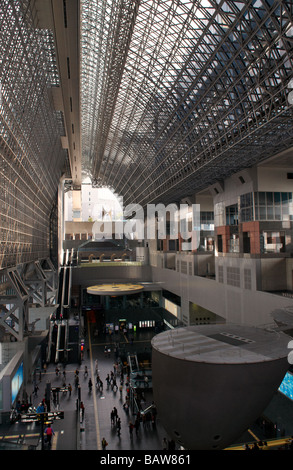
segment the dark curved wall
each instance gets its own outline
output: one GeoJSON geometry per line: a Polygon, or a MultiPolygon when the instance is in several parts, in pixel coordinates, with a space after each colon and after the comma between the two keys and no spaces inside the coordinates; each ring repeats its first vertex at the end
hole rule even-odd
{"type": "Polygon", "coordinates": [[[222,449],[234,443],[241,435],[261,414],[272,398],[273,394],[278,388],[288,368],[287,358],[264,362],[236,364],[215,364],[186,361],[163,354],[153,348],[152,359],[154,399],[163,425],[170,436],[186,449],[205,450],[222,449]]]}

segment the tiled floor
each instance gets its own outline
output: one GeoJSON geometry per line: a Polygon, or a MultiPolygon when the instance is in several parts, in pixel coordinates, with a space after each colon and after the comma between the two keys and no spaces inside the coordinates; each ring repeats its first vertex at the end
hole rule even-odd
{"type": "MultiPolygon", "coordinates": [[[[107,450],[161,450],[163,437],[169,438],[161,424],[158,416],[154,428],[150,422],[146,428],[141,424],[138,433],[134,430],[131,436],[129,432],[129,421],[134,422],[136,415],[130,411],[126,412],[123,408],[126,396],[126,386],[124,381],[122,395],[119,390],[115,391],[106,385],[106,375],[115,370],[113,366],[115,361],[114,352],[110,352],[110,357],[105,357],[104,352],[105,341],[109,341],[108,337],[95,338],[90,332],[86,337],[85,350],[85,356],[80,367],[76,364],[68,364],[65,369],[66,373],[66,384],[71,383],[73,390],[71,396],[59,393],[59,404],[58,408],[64,410],[64,420],[56,421],[54,425],[55,436],[54,441],[54,448],[68,450],[72,449],[89,450],[102,449],[101,441],[104,436],[108,443],[107,450]],[[84,418],[80,422],[80,436],[76,435],[75,417],[76,401],[78,392],[74,385],[75,370],[78,366],[79,370],[80,396],[85,408],[84,418]],[[93,387],[91,394],[88,388],[88,381],[90,376],[94,384],[96,379],[95,368],[95,363],[98,359],[98,372],[103,384],[103,392],[93,387]],[[116,426],[111,424],[111,412],[115,406],[121,421],[121,433],[118,437],[116,426]],[[85,365],[88,369],[88,376],[84,375],[85,365]]],[[[34,406],[43,398],[46,382],[50,381],[52,387],[61,386],[63,381],[62,377],[57,377],[55,373],[55,364],[49,364],[46,373],[42,374],[42,380],[39,385],[38,397],[33,397],[34,406]]],[[[128,348],[135,350],[136,346],[150,346],[148,335],[146,333],[145,337],[139,336],[133,344],[127,343],[128,348]]],[[[143,410],[152,403],[152,392],[148,390],[145,394],[145,400],[142,404],[143,410]]]]}
{"type": "MultiPolygon", "coordinates": [[[[106,379],[107,374],[114,370],[113,366],[115,361],[114,352],[112,351],[109,358],[104,356],[105,338],[100,338],[99,343],[96,339],[93,341],[92,335],[88,335],[89,343],[89,356],[85,360],[82,367],[87,366],[90,373],[93,377],[96,358],[98,361],[98,372],[100,377],[103,382],[103,391],[94,391],[89,395],[87,384],[88,379],[82,379],[82,400],[85,404],[85,415],[83,425],[84,430],[81,434],[81,449],[86,449],[101,448],[101,441],[104,437],[108,443],[107,450],[158,450],[162,449],[162,438],[167,436],[158,418],[154,428],[150,423],[146,428],[141,424],[138,433],[134,430],[131,436],[129,429],[129,421],[134,422],[136,414],[132,414],[130,409],[127,413],[123,408],[126,396],[126,386],[124,381],[122,393],[117,389],[112,390],[111,386],[107,388],[106,379]],[[117,408],[118,415],[121,420],[121,433],[118,437],[116,426],[111,424],[111,412],[114,406],[117,408]]],[[[127,345],[135,351],[136,346],[140,346],[145,339],[149,340],[146,336],[138,336],[132,345],[127,345]]],[[[145,393],[145,401],[142,405],[144,409],[152,403],[152,393],[150,391],[145,393]]],[[[121,338],[125,343],[125,338],[121,338]]]]}
{"type": "MultiPolygon", "coordinates": [[[[123,408],[126,394],[126,387],[124,383],[121,397],[119,389],[115,391],[106,385],[106,377],[114,368],[115,356],[112,350],[109,357],[105,357],[104,352],[105,343],[110,344],[108,336],[95,337],[91,328],[85,339],[85,356],[81,365],[75,364],[66,364],[66,384],[72,383],[72,395],[59,393],[59,401],[52,410],[64,410],[64,419],[54,421],[53,427],[55,432],[52,449],[61,450],[100,450],[103,436],[108,443],[107,450],[161,450],[163,437],[169,438],[162,425],[158,414],[155,428],[151,424],[146,428],[141,424],[138,433],[134,430],[131,436],[129,432],[129,421],[134,422],[136,416],[132,412],[126,413],[123,408]],[[104,385],[102,392],[94,387],[90,394],[88,388],[88,380],[90,376],[95,383],[95,363],[98,359],[98,371],[104,385]],[[112,425],[110,416],[113,407],[117,408],[118,415],[121,420],[121,433],[118,437],[116,426],[112,425]],[[77,419],[76,407],[78,392],[85,406],[84,418],[77,419]],[[75,368],[79,368],[80,387],[78,391],[74,386],[75,368]],[[85,365],[88,369],[88,377],[84,376],[85,365]]],[[[287,435],[293,435],[293,416],[292,403],[280,394],[276,394],[266,411],[266,415],[276,424],[279,436],[284,428],[287,435]]],[[[36,442],[40,431],[40,425],[36,423],[26,424],[18,423],[8,427],[1,426],[0,434],[10,436],[10,443],[13,436],[25,436],[24,443],[36,442]]],[[[34,407],[38,405],[44,396],[47,382],[51,382],[51,387],[61,387],[63,381],[62,374],[57,378],[54,364],[49,364],[46,373],[42,373],[37,396],[32,398],[34,407]]],[[[121,335],[119,339],[121,346],[131,352],[138,350],[150,351],[150,340],[153,334],[149,332],[135,335],[133,343],[121,335]]],[[[145,391],[145,402],[141,404],[144,409],[152,403],[152,391],[145,391]]],[[[252,437],[248,433],[240,442],[251,441],[252,437]]],[[[257,426],[253,431],[261,438],[261,429],[257,426]]],[[[111,342],[113,350],[113,343],[114,337],[111,342]]]]}

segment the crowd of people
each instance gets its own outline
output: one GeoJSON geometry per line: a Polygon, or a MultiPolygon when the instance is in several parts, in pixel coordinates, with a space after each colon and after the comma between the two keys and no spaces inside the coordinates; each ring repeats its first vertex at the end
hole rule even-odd
{"type": "MultiPolygon", "coordinates": [[[[157,410],[153,401],[147,412],[143,412],[144,392],[137,390],[135,394],[135,408],[130,406],[131,401],[130,390],[130,373],[129,366],[124,365],[120,360],[115,361],[111,370],[105,374],[104,383],[101,377],[101,373],[98,366],[98,360],[96,359],[94,365],[94,369],[95,379],[88,376],[88,370],[86,364],[84,367],[84,378],[88,378],[89,395],[93,390],[94,382],[97,391],[103,392],[105,382],[106,391],[114,391],[114,397],[119,390],[120,403],[122,403],[121,411],[125,414],[126,419],[120,417],[116,406],[114,406],[110,413],[111,435],[114,431],[118,438],[120,438],[122,429],[127,430],[131,440],[134,434],[138,436],[141,429],[150,430],[155,429],[156,425],[157,410]]],[[[109,444],[103,436],[101,443],[103,449],[107,448],[109,444]]],[[[85,406],[82,402],[82,420],[84,419],[85,413],[85,406]]],[[[79,370],[74,374],[79,377],[79,370]]],[[[167,445],[163,443],[163,449],[167,445]]]]}
{"type": "MultiPolygon", "coordinates": [[[[142,378],[142,388],[133,390],[130,385],[130,367],[121,361],[121,359],[117,353],[116,345],[112,343],[110,348],[105,349],[104,354],[107,360],[106,363],[111,364],[108,371],[106,370],[104,360],[99,368],[98,358],[92,361],[94,362],[86,361],[84,356],[82,363],[78,366],[73,368],[65,364],[54,365],[53,371],[50,367],[50,380],[53,373],[55,377],[52,382],[54,388],[58,390],[58,394],[53,393],[53,405],[59,404],[59,396],[64,395],[70,398],[73,390],[74,395],[77,396],[77,390],[80,389],[83,399],[80,403],[80,410],[81,422],[83,422],[86,430],[87,423],[87,419],[91,419],[91,415],[86,413],[91,394],[100,392],[100,396],[106,396],[106,391],[113,392],[113,398],[121,398],[118,403],[111,412],[110,421],[111,425],[110,434],[112,436],[116,435],[119,440],[122,433],[124,439],[127,435],[131,439],[135,436],[142,435],[142,429],[150,432],[156,428],[156,421],[157,413],[154,404],[148,409],[147,414],[142,411],[146,408],[145,395],[149,387],[146,386],[142,378]],[[108,361],[109,356],[113,359],[113,363],[108,361]],[[88,387],[88,394],[84,392],[88,387]],[[120,410],[118,414],[117,409],[120,410]]],[[[105,448],[114,445],[111,438],[106,434],[110,444],[103,442],[102,447],[105,448]]],[[[44,366],[42,372],[43,375],[48,371],[46,366],[44,366]]],[[[35,398],[39,401],[38,394],[38,389],[36,388],[35,398]]],[[[88,358],[90,361],[91,358],[88,350],[88,358]]],[[[38,379],[41,380],[41,373],[38,379]]]]}

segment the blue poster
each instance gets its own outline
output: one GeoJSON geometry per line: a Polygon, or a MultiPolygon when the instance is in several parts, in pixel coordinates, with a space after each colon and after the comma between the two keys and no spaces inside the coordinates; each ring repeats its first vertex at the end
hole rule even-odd
{"type": "Polygon", "coordinates": [[[11,382],[11,402],[13,406],[15,400],[16,400],[18,393],[23,382],[23,361],[18,368],[11,382]]]}
{"type": "Polygon", "coordinates": [[[292,400],[293,398],[293,377],[292,373],[288,372],[287,372],[279,388],[279,391],[292,400]]]}

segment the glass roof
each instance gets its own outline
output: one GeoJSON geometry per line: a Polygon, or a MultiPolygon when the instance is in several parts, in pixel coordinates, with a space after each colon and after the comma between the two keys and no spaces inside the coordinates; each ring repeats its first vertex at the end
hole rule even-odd
{"type": "Polygon", "coordinates": [[[83,171],[98,184],[111,186],[123,197],[125,203],[176,202],[182,197],[196,192],[246,166],[250,166],[293,144],[292,108],[288,103],[288,84],[292,75],[292,9],[293,2],[268,0],[242,1],[203,0],[199,1],[163,0],[120,1],[116,0],[81,0],[81,30],[82,70],[81,83],[83,171]]]}

